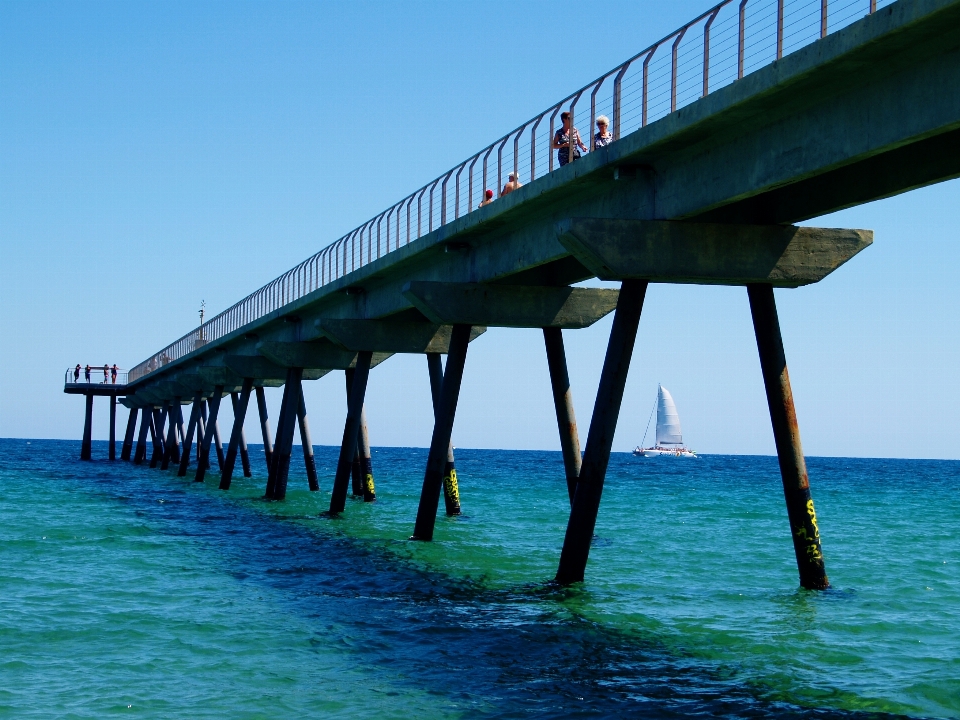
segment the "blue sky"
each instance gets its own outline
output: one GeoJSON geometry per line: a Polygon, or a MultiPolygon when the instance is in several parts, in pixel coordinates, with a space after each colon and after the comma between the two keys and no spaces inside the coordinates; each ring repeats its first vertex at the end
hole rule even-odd
{"type": "MultiPolygon", "coordinates": [[[[62,369],[77,362],[135,364],[196,325],[199,302],[218,312],[584,83],[596,77],[707,8],[702,0],[632,1],[579,6],[574,23],[558,3],[242,3],[87,3],[0,2],[0,249],[0,436],[78,438],[82,427],[81,400],[61,394],[62,369]]],[[[951,182],[815,220],[817,225],[873,228],[876,244],[819,285],[777,294],[805,449],[811,455],[960,457],[957,315],[957,183],[951,182]]],[[[649,292],[614,449],[627,451],[640,441],[659,381],[673,391],[689,444],[704,452],[773,453],[773,445],[744,289],[653,285],[649,292]]],[[[540,331],[493,330],[471,347],[454,434],[460,447],[558,448],[540,331]]],[[[432,425],[425,359],[397,356],[373,371],[367,405],[373,445],[428,445],[432,425]]],[[[577,412],[585,436],[609,326],[607,321],[566,337],[577,412]]],[[[345,406],[342,373],[307,386],[306,395],[317,443],[338,444],[345,406]]],[[[106,437],[105,406],[98,405],[96,435],[106,437]]]]}

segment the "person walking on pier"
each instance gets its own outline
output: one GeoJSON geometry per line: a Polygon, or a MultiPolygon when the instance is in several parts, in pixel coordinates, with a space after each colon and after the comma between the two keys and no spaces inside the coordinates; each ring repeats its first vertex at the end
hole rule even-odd
{"type": "Polygon", "coordinates": [[[508,194],[522,186],[522,183],[520,183],[514,173],[510,173],[508,177],[508,182],[504,186],[501,192],[501,196],[508,194]]]}
{"type": "Polygon", "coordinates": [[[605,115],[601,115],[596,119],[597,132],[594,138],[594,150],[597,150],[610,144],[613,140],[612,135],[608,130],[609,124],[609,120],[605,115]]]}
{"type": "Polygon", "coordinates": [[[81,369],[81,365],[77,364],[74,370],[74,382],[77,383],[79,382],[79,377],[81,369]]]}
{"type": "Polygon", "coordinates": [[[484,193],[484,200],[480,201],[479,208],[490,204],[493,202],[493,190],[487,189],[484,193]]]}
{"type": "Polygon", "coordinates": [[[578,159],[581,155],[581,150],[586,152],[587,148],[583,143],[578,131],[575,127],[571,127],[571,118],[570,113],[565,111],[561,113],[562,127],[556,131],[551,148],[558,150],[558,162],[561,167],[567,164],[572,160],[578,159]],[[572,157],[570,151],[571,142],[574,145],[572,157]]]}
{"type": "Polygon", "coordinates": [[[87,364],[84,371],[85,373],[85,379],[87,383],[90,383],[91,379],[91,365],[87,364]]]}
{"type": "Polygon", "coordinates": [[[108,380],[109,371],[109,367],[106,363],[103,367],[103,376],[104,374],[103,384],[107,384],[108,380]]]}
{"type": "Polygon", "coordinates": [[[111,383],[116,384],[118,372],[118,367],[115,362],[111,369],[111,383]]]}

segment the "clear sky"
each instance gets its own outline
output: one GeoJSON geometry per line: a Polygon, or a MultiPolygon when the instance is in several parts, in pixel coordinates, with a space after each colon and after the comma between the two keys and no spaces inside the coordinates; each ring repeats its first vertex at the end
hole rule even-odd
{"type": "MultiPolygon", "coordinates": [[[[704,0],[633,0],[577,5],[574,20],[557,2],[62,3],[0,2],[0,436],[78,438],[82,429],[82,400],[62,393],[62,370],[76,363],[134,365],[196,325],[201,299],[213,315],[584,83],[614,66],[708,7],[704,0]]],[[[776,293],[805,449],[809,455],[960,457],[957,308],[957,182],[951,182],[815,220],[817,225],[873,228],[876,244],[819,285],[776,293]]],[[[672,391],[689,445],[706,453],[774,453],[744,289],[655,285],[649,289],[614,450],[631,450],[641,439],[659,381],[672,391]]],[[[455,444],[466,447],[559,448],[540,331],[492,330],[471,346],[454,434],[455,444]]],[[[425,359],[399,355],[373,371],[366,408],[373,445],[428,445],[432,424],[425,359]]],[[[610,321],[566,335],[577,413],[585,440],[610,321]]],[[[342,373],[334,373],[305,388],[316,443],[339,444],[345,407],[342,373]]],[[[106,403],[98,401],[96,437],[106,437],[106,403]]],[[[280,391],[270,391],[275,419],[280,391]]],[[[258,440],[256,425],[249,422],[248,439],[258,440]]]]}

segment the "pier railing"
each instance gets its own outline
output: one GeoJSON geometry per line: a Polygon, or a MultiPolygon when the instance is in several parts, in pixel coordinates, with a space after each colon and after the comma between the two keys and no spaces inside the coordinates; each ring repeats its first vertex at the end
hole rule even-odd
{"type": "Polygon", "coordinates": [[[118,370],[115,380],[113,378],[112,371],[109,367],[105,376],[103,366],[91,366],[89,381],[86,377],[84,367],[81,367],[78,374],[75,367],[68,368],[65,372],[64,381],[65,386],[70,385],[88,384],[97,385],[107,384],[124,385],[128,383],[129,373],[127,370],[118,370]]]}
{"type": "Polygon", "coordinates": [[[552,142],[563,111],[569,112],[589,153],[594,150],[597,117],[605,115],[611,143],[778,59],[895,1],[891,0],[724,0],[647,48],[504,135],[298,265],[133,368],[128,375],[132,382],[250,323],[476,209],[488,188],[499,199],[511,173],[517,183],[532,182],[559,167],[552,142]]]}

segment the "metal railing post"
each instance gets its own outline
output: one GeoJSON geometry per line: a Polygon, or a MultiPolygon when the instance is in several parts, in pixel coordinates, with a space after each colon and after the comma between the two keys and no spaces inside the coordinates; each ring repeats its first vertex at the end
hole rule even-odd
{"type": "Polygon", "coordinates": [[[613,126],[612,130],[613,140],[615,141],[620,139],[620,130],[622,110],[621,96],[622,80],[632,62],[632,60],[624,64],[616,76],[614,81],[613,96],[613,126]]]}
{"type": "Polygon", "coordinates": [[[473,183],[473,174],[475,165],[480,157],[479,152],[470,163],[468,171],[468,204],[467,211],[468,213],[472,211],[473,183]]]}
{"type": "Polygon", "coordinates": [[[454,219],[459,219],[460,190],[460,176],[467,163],[465,162],[460,165],[455,178],[455,196],[454,219]]]}
{"type": "Polygon", "coordinates": [[[594,129],[596,121],[596,95],[603,84],[607,76],[605,76],[597,82],[595,87],[590,96],[591,102],[591,118],[589,134],[590,140],[588,147],[588,152],[593,152],[595,149],[593,138],[594,129]]]}
{"type": "Polygon", "coordinates": [[[684,27],[680,32],[672,46],[671,67],[671,112],[676,112],[677,96],[677,64],[678,48],[688,28],[684,27]]]}
{"type": "Polygon", "coordinates": [[[555,119],[562,107],[562,100],[561,103],[556,106],[550,118],[550,129],[549,127],[550,134],[548,140],[548,149],[549,155],[548,172],[552,172],[554,168],[554,155],[552,147],[552,144],[555,133],[555,119]]]}
{"type": "Polygon", "coordinates": [[[536,121],[531,129],[531,136],[530,141],[531,147],[530,170],[530,182],[533,182],[536,178],[535,172],[536,164],[536,131],[545,114],[543,112],[536,120],[536,121]]]}
{"type": "Polygon", "coordinates": [[[704,29],[704,46],[703,69],[703,82],[702,97],[706,97],[709,92],[709,70],[710,48],[710,33],[711,27],[723,5],[721,5],[714,10],[705,24],[704,29]]]}
{"type": "Polygon", "coordinates": [[[650,61],[659,46],[659,44],[650,50],[643,62],[642,69],[642,127],[646,127],[648,120],[648,68],[650,61]]]}
{"type": "Polygon", "coordinates": [[[820,36],[821,38],[826,37],[828,29],[828,0],[821,0],[821,21],[820,36]]]}
{"type": "Polygon", "coordinates": [[[749,0],[741,0],[739,7],[739,11],[738,66],[738,79],[743,78],[744,74],[745,38],[745,9],[749,0]]]}
{"type": "Polygon", "coordinates": [[[784,19],[784,0],[778,0],[777,9],[777,60],[781,59],[783,54],[783,41],[784,19]]]}
{"type": "Polygon", "coordinates": [[[497,184],[497,196],[498,198],[502,196],[502,185],[500,184],[502,181],[502,151],[511,136],[507,135],[503,139],[498,148],[497,155],[497,171],[498,175],[497,184]]]}
{"type": "Polygon", "coordinates": [[[877,4],[876,0],[870,0],[869,5],[869,13],[871,14],[875,12],[876,10],[877,4]]]}

